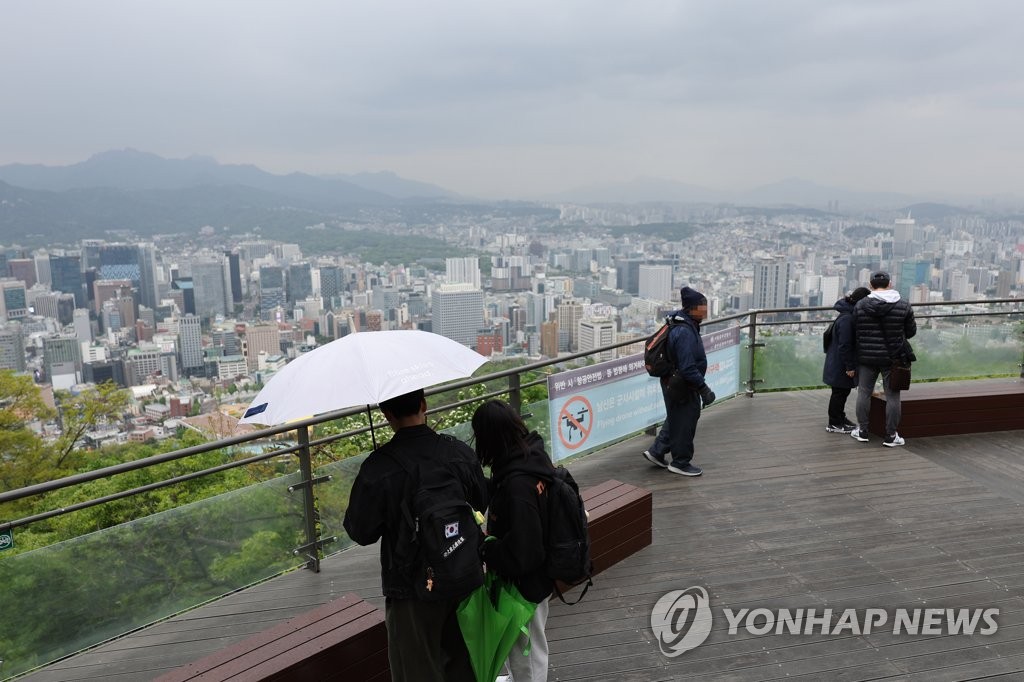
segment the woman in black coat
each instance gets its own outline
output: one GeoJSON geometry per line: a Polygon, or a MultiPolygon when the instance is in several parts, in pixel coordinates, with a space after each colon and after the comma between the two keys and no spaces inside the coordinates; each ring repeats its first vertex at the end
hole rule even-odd
{"type": "Polygon", "coordinates": [[[827,350],[823,371],[823,382],[832,388],[828,409],[828,423],[825,431],[836,433],[851,433],[857,426],[845,416],[845,404],[852,389],[857,387],[856,373],[855,336],[853,313],[856,303],[871,292],[866,288],[860,287],[835,303],[834,308],[839,314],[833,325],[832,340],[827,350]]]}
{"type": "Polygon", "coordinates": [[[493,400],[484,403],[476,411],[471,420],[476,451],[482,465],[492,467],[487,524],[488,541],[483,545],[483,558],[487,569],[515,584],[524,598],[538,605],[529,626],[530,652],[528,656],[522,655],[523,637],[513,648],[508,661],[515,682],[547,680],[548,650],[545,629],[548,612],[548,600],[554,585],[544,569],[546,554],[544,531],[547,514],[547,485],[554,473],[554,468],[540,435],[527,429],[517,411],[505,402],[493,400]]]}

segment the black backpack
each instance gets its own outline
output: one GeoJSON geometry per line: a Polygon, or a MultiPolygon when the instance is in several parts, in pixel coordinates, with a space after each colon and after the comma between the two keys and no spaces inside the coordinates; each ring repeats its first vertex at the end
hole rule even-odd
{"type": "MultiPolygon", "coordinates": [[[[461,479],[440,459],[433,456],[415,462],[415,467],[409,467],[396,457],[392,457],[407,472],[413,491],[411,495],[405,495],[401,503],[401,513],[407,524],[410,537],[407,564],[411,569],[413,587],[417,598],[424,601],[436,601],[462,597],[483,584],[483,573],[480,555],[483,533],[476,521],[473,508],[466,500],[461,479]]],[[[439,433],[439,439],[455,439],[439,433]]]]}
{"type": "Polygon", "coordinates": [[[663,377],[671,375],[675,368],[675,360],[668,343],[670,328],[680,323],[671,318],[666,318],[666,322],[645,341],[644,362],[648,375],[655,377],[663,377]]]}
{"type": "MultiPolygon", "coordinates": [[[[547,495],[547,500],[544,517],[545,561],[545,573],[551,579],[570,585],[587,583],[579,598],[574,602],[567,602],[556,582],[555,593],[564,603],[572,605],[579,602],[592,584],[592,562],[590,556],[590,543],[586,510],[577,484],[567,469],[562,466],[557,466],[550,477],[542,477],[547,495]]],[[[519,475],[530,475],[525,472],[515,472],[504,480],[519,475]]]]}
{"type": "MultiPolygon", "coordinates": [[[[579,584],[585,580],[587,584],[574,604],[582,600],[592,583],[591,579],[593,567],[590,555],[590,544],[587,515],[577,484],[565,466],[558,466],[547,485],[548,507],[545,570],[550,578],[571,585],[579,584]]],[[[568,604],[565,599],[556,582],[555,591],[560,600],[568,604]]]]}

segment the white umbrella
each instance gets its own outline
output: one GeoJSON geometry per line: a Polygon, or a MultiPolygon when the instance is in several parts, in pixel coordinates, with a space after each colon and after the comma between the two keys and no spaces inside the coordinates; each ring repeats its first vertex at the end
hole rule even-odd
{"type": "Polygon", "coordinates": [[[240,422],[275,425],[357,405],[373,405],[402,394],[451,380],[470,376],[487,358],[444,336],[419,330],[386,331],[355,333],[329,343],[297,358],[275,374],[254,399],[240,422]]]}

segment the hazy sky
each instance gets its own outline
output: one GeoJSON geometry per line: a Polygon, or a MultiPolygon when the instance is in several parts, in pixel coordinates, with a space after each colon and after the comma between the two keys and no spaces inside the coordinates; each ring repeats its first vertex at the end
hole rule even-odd
{"type": "Polygon", "coordinates": [[[225,163],[252,163],[272,172],[348,173],[384,170],[470,194],[492,197],[527,197],[586,185],[653,176],[722,189],[746,188],[794,176],[851,189],[914,192],[1024,193],[1024,7],[1020,0],[679,1],[617,0],[406,0],[125,0],[5,1],[0,17],[0,163],[72,164],[107,149],[130,147],[176,158],[201,153],[225,163]]]}

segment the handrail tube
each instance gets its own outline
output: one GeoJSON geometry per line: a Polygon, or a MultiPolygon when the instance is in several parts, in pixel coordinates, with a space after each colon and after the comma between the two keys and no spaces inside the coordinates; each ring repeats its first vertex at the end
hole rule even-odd
{"type": "Polygon", "coordinates": [[[7,530],[68,513],[143,493],[239,467],[260,462],[282,454],[282,450],[235,461],[157,482],[148,484],[91,500],[77,503],[69,506],[8,522],[0,522],[0,531],[7,530]]]}

